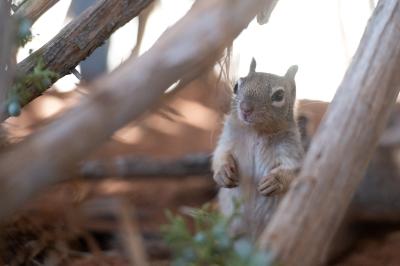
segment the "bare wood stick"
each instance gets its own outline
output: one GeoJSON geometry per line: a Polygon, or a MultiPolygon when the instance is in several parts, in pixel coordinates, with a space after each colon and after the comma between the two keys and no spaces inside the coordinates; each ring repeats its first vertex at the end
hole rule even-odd
{"type": "Polygon", "coordinates": [[[383,129],[400,88],[400,46],[398,41],[400,37],[400,2],[396,0],[381,0],[376,9],[367,27],[357,52],[311,145],[299,177],[283,200],[274,217],[261,238],[261,247],[269,250],[282,265],[319,265],[323,260],[333,236],[339,225],[366,168],[368,162],[377,143],[379,136],[383,129]]]}
{"type": "Polygon", "coordinates": [[[49,9],[59,1],[60,0],[28,0],[22,4],[14,14],[13,16],[19,16],[27,18],[32,24],[49,9]]]}
{"type": "Polygon", "coordinates": [[[197,2],[189,12],[171,28],[163,34],[153,47],[139,58],[130,58],[114,72],[89,85],[94,93],[85,99],[76,107],[9,151],[4,153],[0,161],[0,220],[8,216],[22,204],[45,187],[64,178],[63,174],[110,137],[112,133],[133,119],[137,118],[152,106],[157,104],[166,89],[178,80],[202,71],[214,63],[221,52],[248,24],[255,15],[264,1],[260,0],[250,1],[211,0],[197,2]]]}
{"type": "Polygon", "coordinates": [[[210,162],[210,155],[204,154],[192,154],[179,159],[159,160],[147,157],[130,155],[106,160],[96,160],[84,162],[81,167],[80,173],[85,177],[91,179],[98,179],[112,177],[128,178],[137,177],[172,177],[183,177],[197,175],[207,175],[211,173],[210,162]]]}
{"type": "MultiPolygon", "coordinates": [[[[128,1],[116,0],[100,0],[95,5],[90,7],[61,30],[59,34],[38,50],[17,65],[17,70],[21,75],[32,72],[37,63],[38,58],[42,58],[45,66],[51,70],[59,74],[57,79],[53,79],[49,87],[58,79],[68,74],[83,60],[89,55],[98,47],[102,45],[107,38],[117,29],[125,24],[140,13],[153,0],[132,0],[128,1]]],[[[25,105],[43,93],[44,91],[30,84],[23,92],[18,95],[21,106],[25,105]]],[[[0,121],[5,119],[9,116],[4,113],[0,113],[0,121]]]]}

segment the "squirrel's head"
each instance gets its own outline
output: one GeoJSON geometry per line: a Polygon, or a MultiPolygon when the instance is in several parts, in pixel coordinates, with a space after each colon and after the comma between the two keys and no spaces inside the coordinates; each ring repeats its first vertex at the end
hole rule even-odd
{"type": "Polygon", "coordinates": [[[272,130],[282,127],[293,121],[293,110],[296,94],[295,76],[298,70],[298,66],[291,66],[284,76],[280,76],[268,73],[256,72],[256,62],[254,57],[250,66],[250,70],[247,76],[239,79],[234,88],[234,99],[233,103],[232,114],[237,116],[238,120],[245,125],[261,128],[268,128],[272,130]]]}

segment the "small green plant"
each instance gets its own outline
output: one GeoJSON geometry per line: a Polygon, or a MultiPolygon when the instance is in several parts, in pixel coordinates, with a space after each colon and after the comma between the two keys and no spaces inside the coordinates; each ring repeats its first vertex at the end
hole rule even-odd
{"type": "MultiPolygon", "coordinates": [[[[8,94],[7,111],[10,116],[18,116],[21,112],[21,105],[25,104],[30,97],[31,92],[26,90],[27,87],[31,85],[35,86],[38,91],[42,92],[51,85],[52,80],[56,79],[58,76],[58,74],[46,68],[46,67],[42,58],[38,57],[36,64],[32,72],[23,75],[16,73],[13,86],[9,90],[8,94]]],[[[28,42],[32,39],[32,34],[30,29],[32,25],[28,19],[22,17],[18,17],[16,23],[16,38],[15,42],[18,47],[23,47],[28,42]]]]}
{"type": "Polygon", "coordinates": [[[172,265],[177,266],[260,266],[270,265],[270,258],[268,254],[257,249],[249,240],[242,238],[235,238],[230,236],[228,230],[231,223],[237,215],[237,212],[230,217],[226,218],[216,211],[212,211],[209,205],[205,205],[200,209],[192,209],[190,217],[194,223],[194,233],[192,233],[187,222],[183,216],[179,215],[174,215],[169,211],[166,213],[169,223],[161,228],[166,242],[171,249],[173,254],[173,258],[172,265]]]}
{"type": "Polygon", "coordinates": [[[13,87],[9,90],[8,113],[12,116],[19,116],[21,109],[21,102],[25,102],[25,98],[29,98],[29,91],[24,90],[30,85],[34,86],[41,92],[43,91],[51,85],[52,80],[58,77],[58,74],[46,68],[42,58],[39,58],[32,72],[28,74],[24,75],[16,75],[13,87]]]}

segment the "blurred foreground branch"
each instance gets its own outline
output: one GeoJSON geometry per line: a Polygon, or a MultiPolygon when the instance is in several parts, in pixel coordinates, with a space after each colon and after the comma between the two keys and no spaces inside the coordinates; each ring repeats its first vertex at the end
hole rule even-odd
{"type": "MultiPolygon", "coordinates": [[[[56,80],[68,74],[83,60],[92,53],[95,49],[103,44],[106,39],[116,30],[138,15],[153,0],[132,0],[128,1],[116,0],[100,0],[94,5],[90,7],[79,16],[62,29],[54,38],[17,65],[17,72],[22,75],[32,72],[37,64],[38,59],[42,59],[44,67],[57,73],[58,77],[51,80],[45,89],[49,88],[56,80]]],[[[23,106],[42,94],[45,91],[31,84],[18,94],[20,106],[23,106]]],[[[0,112],[0,122],[9,116],[4,112],[0,112]]]]}
{"type": "Polygon", "coordinates": [[[400,0],[381,0],[378,5],[368,25],[353,61],[346,74],[309,149],[301,173],[280,205],[277,211],[262,237],[261,246],[270,250],[280,264],[285,265],[320,265],[325,257],[330,243],[358,186],[380,136],[388,119],[389,114],[398,94],[400,87],[400,46],[397,42],[400,38],[400,0]]]}
{"type": "MultiPolygon", "coordinates": [[[[215,63],[222,51],[249,23],[263,4],[263,0],[248,1],[211,0],[196,2],[192,9],[172,27],[167,30],[150,50],[138,58],[131,58],[110,74],[88,85],[88,89],[94,92],[77,106],[12,149],[4,153],[0,161],[0,219],[6,218],[26,201],[47,186],[65,178],[64,174],[86,156],[110,137],[112,133],[134,119],[139,117],[157,103],[167,89],[179,79],[194,76],[215,63]]],[[[87,35],[75,38],[79,44],[87,35]]],[[[69,60],[62,55],[62,63],[69,60]]],[[[112,13],[107,9],[106,14],[112,13]]],[[[131,2],[120,1],[125,4],[131,2]]]]}

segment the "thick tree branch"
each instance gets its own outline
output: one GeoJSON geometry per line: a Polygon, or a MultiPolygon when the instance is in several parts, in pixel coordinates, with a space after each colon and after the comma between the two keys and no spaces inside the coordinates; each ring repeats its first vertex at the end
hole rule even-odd
{"type": "Polygon", "coordinates": [[[280,205],[275,215],[263,235],[261,242],[262,247],[269,250],[282,265],[319,265],[324,258],[329,245],[357,188],[383,129],[400,88],[400,46],[398,41],[400,37],[400,2],[396,0],[381,0],[376,9],[367,27],[357,52],[319,129],[312,142],[299,177],[280,205]]]}
{"type": "Polygon", "coordinates": [[[15,13],[14,16],[18,16],[23,17],[29,20],[32,24],[42,15],[55,4],[60,0],[28,0],[21,5],[15,13]]]}
{"type": "MultiPolygon", "coordinates": [[[[30,138],[8,152],[4,153],[0,161],[0,219],[7,217],[23,203],[45,187],[55,182],[62,180],[64,173],[110,137],[112,133],[133,119],[137,118],[158,102],[166,89],[180,79],[188,77],[192,77],[213,64],[226,46],[230,44],[233,40],[249,23],[263,4],[264,0],[245,1],[217,0],[197,1],[192,9],[179,21],[164,33],[150,50],[138,58],[130,58],[114,72],[93,83],[88,90],[95,92],[66,114],[36,133],[30,138]]],[[[77,44],[81,42],[86,35],[76,36],[77,44]]],[[[67,61],[63,51],[60,62],[67,61]]]]}
{"type": "MultiPolygon", "coordinates": [[[[27,58],[17,65],[17,71],[21,76],[32,71],[36,65],[38,58],[42,58],[45,66],[51,70],[59,74],[58,79],[66,75],[97,48],[103,44],[105,40],[109,38],[114,31],[125,24],[140,13],[153,0],[131,0],[127,1],[119,0],[99,0],[95,5],[90,7],[60,31],[60,33],[42,47],[27,58]]],[[[43,93],[43,91],[32,85],[17,94],[22,107],[43,93]]],[[[7,118],[7,113],[0,113],[0,121],[7,118]]],[[[48,87],[57,80],[55,78],[48,87]]]]}

